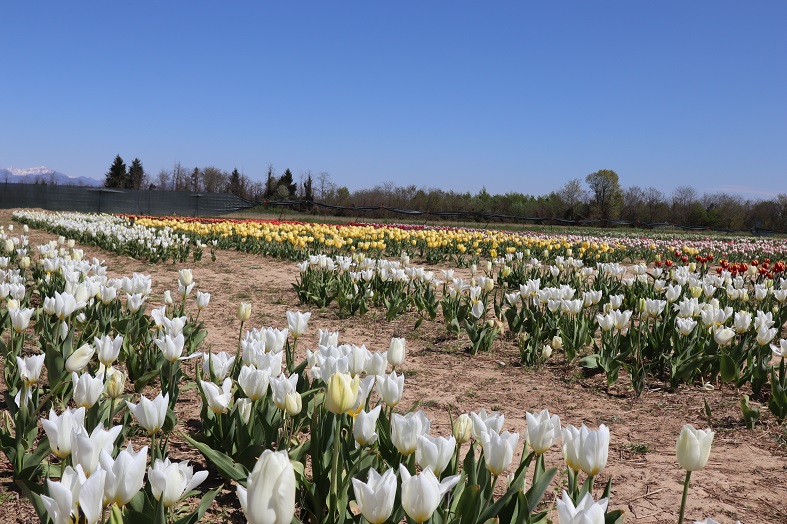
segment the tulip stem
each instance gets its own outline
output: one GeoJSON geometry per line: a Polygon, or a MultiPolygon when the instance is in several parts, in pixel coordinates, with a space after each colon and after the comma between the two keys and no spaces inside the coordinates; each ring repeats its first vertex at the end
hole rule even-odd
{"type": "Polygon", "coordinates": [[[117,398],[112,398],[110,402],[110,406],[109,415],[106,427],[108,430],[112,425],[113,415],[115,407],[116,399],[117,398]]]}
{"type": "Polygon", "coordinates": [[[534,470],[532,482],[532,486],[535,486],[541,469],[543,469],[544,459],[543,453],[536,456],[536,464],[534,470]]]}
{"type": "Polygon", "coordinates": [[[494,490],[496,486],[498,478],[498,475],[494,475],[492,480],[491,487],[491,488],[484,507],[488,507],[493,498],[494,492],[494,490]]]}
{"type": "Polygon", "coordinates": [[[331,521],[333,521],[338,510],[338,485],[337,481],[341,434],[341,415],[334,415],[334,434],[333,451],[331,475],[331,487],[329,511],[329,517],[331,521]]]}
{"type": "Polygon", "coordinates": [[[678,524],[682,524],[684,519],[684,514],[687,498],[690,481],[691,471],[687,471],[685,479],[684,484],[682,499],[679,516],[678,524]]]}

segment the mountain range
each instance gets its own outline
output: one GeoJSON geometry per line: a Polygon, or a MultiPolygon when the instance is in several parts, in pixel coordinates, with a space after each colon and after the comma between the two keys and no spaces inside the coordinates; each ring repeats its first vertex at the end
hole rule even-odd
{"type": "Polygon", "coordinates": [[[70,176],[44,166],[37,166],[37,167],[21,169],[13,167],[4,168],[0,166],[0,183],[42,183],[58,185],[101,186],[103,182],[93,178],[81,176],[77,177],[70,176]]]}

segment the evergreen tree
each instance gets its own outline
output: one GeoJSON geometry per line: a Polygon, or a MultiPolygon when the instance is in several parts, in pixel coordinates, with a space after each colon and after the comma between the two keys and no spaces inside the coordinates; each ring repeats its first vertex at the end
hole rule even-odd
{"type": "Polygon", "coordinates": [[[193,171],[191,176],[192,190],[194,192],[200,192],[200,172],[199,168],[195,167],[193,171]]]}
{"type": "Polygon", "coordinates": [[[306,179],[303,185],[304,189],[304,200],[310,202],[314,201],[313,194],[313,183],[312,178],[310,173],[306,179]]]}
{"type": "Polygon", "coordinates": [[[274,175],[274,170],[273,165],[269,163],[268,165],[267,176],[264,189],[263,198],[266,199],[270,199],[275,193],[277,185],[277,181],[274,175]]]}
{"type": "Polygon", "coordinates": [[[117,155],[107,174],[106,172],[104,186],[108,188],[122,188],[126,187],[128,177],[127,166],[119,155],[117,155]]]}
{"type": "Polygon", "coordinates": [[[145,173],[141,161],[136,157],[129,168],[128,175],[125,187],[131,189],[142,189],[145,173]]]}
{"type": "MultiPolygon", "coordinates": [[[[278,186],[283,187],[286,191],[287,197],[290,198],[296,193],[297,189],[297,184],[293,180],[293,176],[288,167],[280,178],[278,182],[278,186]]],[[[285,194],[282,190],[281,194],[285,194]]]]}
{"type": "Polygon", "coordinates": [[[229,183],[227,191],[237,196],[242,196],[242,189],[241,178],[240,174],[236,167],[231,174],[229,183]]]}

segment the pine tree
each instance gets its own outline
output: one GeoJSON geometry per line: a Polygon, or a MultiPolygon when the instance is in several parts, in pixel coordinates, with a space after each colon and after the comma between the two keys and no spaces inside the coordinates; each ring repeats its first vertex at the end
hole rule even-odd
{"type": "Polygon", "coordinates": [[[232,173],[230,177],[230,181],[228,187],[228,192],[229,192],[237,196],[242,196],[242,190],[241,177],[236,167],[232,173]]]}
{"type": "Polygon", "coordinates": [[[117,155],[107,174],[106,172],[104,186],[108,188],[123,188],[125,187],[128,176],[126,165],[123,161],[119,154],[117,155]]]}
{"type": "Polygon", "coordinates": [[[141,161],[137,158],[135,158],[130,166],[124,187],[131,189],[142,189],[145,173],[141,161]]]}
{"type": "Polygon", "coordinates": [[[313,183],[312,178],[310,173],[306,179],[303,185],[304,189],[304,200],[310,202],[314,201],[313,194],[313,183]]]}
{"type": "Polygon", "coordinates": [[[195,167],[193,171],[191,176],[192,190],[194,192],[200,192],[200,172],[199,168],[195,167]]]}
{"type": "Polygon", "coordinates": [[[275,193],[277,184],[277,180],[274,175],[274,169],[273,165],[269,163],[268,165],[267,176],[264,189],[263,198],[266,199],[270,199],[275,193]]]}
{"type": "Polygon", "coordinates": [[[283,187],[286,191],[288,198],[292,197],[297,191],[297,184],[293,180],[293,176],[291,172],[288,167],[280,178],[277,186],[283,187]]]}

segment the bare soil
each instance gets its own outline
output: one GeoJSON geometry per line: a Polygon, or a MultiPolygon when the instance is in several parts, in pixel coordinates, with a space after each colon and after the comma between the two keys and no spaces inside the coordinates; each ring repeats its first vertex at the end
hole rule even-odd
{"type": "MultiPolygon", "coordinates": [[[[200,314],[209,333],[202,350],[235,352],[239,326],[235,316],[239,301],[252,302],[252,316],[246,327],[286,327],[286,310],[312,310],[308,331],[298,342],[298,352],[303,358],[306,349],[316,346],[318,328],[340,330],[340,341],[364,344],[371,350],[386,350],[393,335],[407,338],[407,358],[402,368],[406,376],[404,398],[398,409],[405,412],[417,400],[433,421],[432,434],[450,435],[449,410],[456,414],[486,408],[505,412],[505,429],[524,434],[526,411],[546,409],[560,415],[563,424],[608,425],[612,434],[608,465],[596,480],[596,498],[610,476],[613,482],[611,508],[626,510],[626,523],[676,523],[684,475],[675,458],[675,443],[682,426],[687,423],[717,431],[707,468],[693,474],[686,523],[711,517],[722,523],[787,523],[787,432],[762,407],[763,419],[753,430],[746,429],[739,408],[741,392],[724,385],[708,392],[698,387],[682,387],[673,393],[653,382],[638,399],[623,380],[609,391],[601,377],[588,377],[556,353],[547,364],[537,369],[519,367],[515,340],[498,340],[490,352],[471,356],[466,353],[467,341],[448,336],[442,322],[425,322],[414,331],[415,317],[408,314],[389,324],[381,312],[373,310],[363,317],[340,319],[333,307],[320,310],[300,306],[291,285],[299,272],[293,262],[229,251],[218,252],[215,264],[207,254],[201,262],[150,264],[88,246],[82,246],[86,256],[105,260],[111,277],[139,272],[152,275],[154,288],[147,308],[161,306],[165,289],[177,290],[177,269],[192,268],[198,289],[212,293],[209,307],[200,314]],[[703,400],[713,409],[711,421],[705,416],[703,400]]],[[[0,460],[0,523],[36,522],[35,513],[14,486],[5,457],[0,460]]],[[[209,522],[245,522],[232,486],[226,486],[202,521],[209,522]]],[[[179,429],[186,432],[199,426],[199,401],[195,389],[188,389],[179,398],[179,429]]],[[[561,452],[556,447],[546,457],[547,467],[557,466],[560,471],[545,499],[551,503],[566,481],[561,452]]],[[[204,468],[204,458],[174,437],[171,455],[176,459],[189,459],[204,468]]],[[[51,233],[30,229],[31,245],[55,238],[51,233]]],[[[11,224],[11,210],[1,210],[0,224],[11,224]]],[[[212,478],[205,484],[218,485],[221,481],[212,478]]]]}

